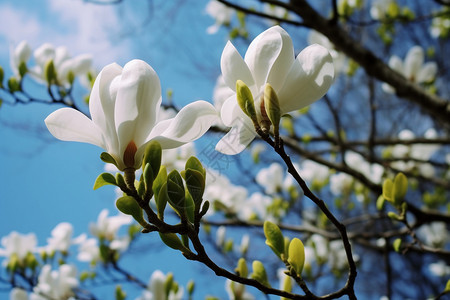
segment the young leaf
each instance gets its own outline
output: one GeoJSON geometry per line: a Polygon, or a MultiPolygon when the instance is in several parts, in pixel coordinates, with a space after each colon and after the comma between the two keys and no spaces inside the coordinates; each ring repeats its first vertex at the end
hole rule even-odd
{"type": "Polygon", "coordinates": [[[146,223],[143,217],[143,211],[142,209],[133,197],[129,196],[125,196],[120,198],[116,200],[116,206],[121,212],[125,214],[130,215],[140,224],[144,227],[146,226],[146,223]]]}
{"type": "Polygon", "coordinates": [[[95,190],[103,186],[108,185],[113,185],[117,186],[116,179],[112,174],[108,173],[101,173],[97,178],[94,184],[93,189],[95,190]]]}
{"type": "Polygon", "coordinates": [[[291,266],[295,271],[297,275],[297,276],[301,276],[301,272],[302,272],[305,260],[305,253],[304,246],[301,240],[297,238],[294,238],[291,242],[289,246],[289,254],[288,261],[291,266]]]}
{"type": "Polygon", "coordinates": [[[395,205],[398,206],[402,203],[405,196],[407,192],[408,185],[408,181],[406,177],[403,173],[398,173],[394,179],[392,195],[393,195],[395,205]]]}
{"type": "Polygon", "coordinates": [[[237,266],[235,270],[241,277],[247,278],[248,274],[248,269],[246,261],[244,258],[239,258],[237,266]]]}
{"type": "Polygon", "coordinates": [[[157,208],[157,212],[159,219],[163,220],[164,216],[164,212],[166,205],[168,201],[167,188],[167,183],[164,183],[160,189],[159,190],[157,194],[155,192],[155,199],[157,208]]]}
{"type": "Polygon", "coordinates": [[[175,233],[159,233],[161,240],[168,246],[173,249],[188,253],[190,250],[185,247],[182,242],[179,238],[175,233]]]}
{"type": "Polygon", "coordinates": [[[192,169],[187,169],[185,172],[185,176],[186,186],[188,190],[194,201],[196,208],[199,209],[203,198],[203,194],[205,189],[205,179],[202,173],[196,170],[192,169]]]}
{"type": "Polygon", "coordinates": [[[185,165],[185,170],[186,170],[190,169],[198,171],[202,174],[205,179],[206,177],[206,171],[203,167],[201,163],[196,157],[192,156],[187,160],[187,161],[185,165]]]}
{"type": "Polygon", "coordinates": [[[383,197],[387,200],[392,203],[394,201],[393,196],[393,181],[390,179],[386,179],[383,184],[382,190],[383,197]]]}
{"type": "Polygon", "coordinates": [[[252,263],[253,274],[252,272],[251,277],[252,278],[258,281],[262,284],[266,286],[270,287],[270,286],[265,268],[263,264],[260,261],[256,260],[252,263]]]}
{"type": "Polygon", "coordinates": [[[284,238],[281,231],[277,225],[269,221],[265,221],[264,224],[264,232],[266,239],[266,243],[281,260],[282,258],[283,260],[282,255],[284,256],[284,238]]]}
{"type": "Polygon", "coordinates": [[[162,149],[160,143],[156,141],[152,141],[147,144],[143,160],[143,167],[144,169],[147,164],[150,164],[152,170],[152,174],[158,174],[160,170],[162,153],[162,149]]]}
{"type": "Polygon", "coordinates": [[[394,240],[393,245],[393,247],[396,252],[400,252],[400,249],[402,241],[400,238],[396,238],[398,239],[394,240]]]}

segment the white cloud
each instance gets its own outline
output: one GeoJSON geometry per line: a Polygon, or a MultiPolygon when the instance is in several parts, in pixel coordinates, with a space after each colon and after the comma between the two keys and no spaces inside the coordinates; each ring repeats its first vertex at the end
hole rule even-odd
{"type": "Polygon", "coordinates": [[[126,42],[117,43],[113,38],[121,29],[116,6],[93,5],[79,0],[48,0],[40,12],[32,10],[6,4],[0,5],[0,19],[5,26],[0,26],[0,38],[4,38],[7,42],[16,44],[22,40],[27,40],[34,49],[45,42],[49,42],[57,46],[68,46],[72,55],[87,53],[93,54],[95,64],[100,68],[127,55],[129,49],[126,42]]]}

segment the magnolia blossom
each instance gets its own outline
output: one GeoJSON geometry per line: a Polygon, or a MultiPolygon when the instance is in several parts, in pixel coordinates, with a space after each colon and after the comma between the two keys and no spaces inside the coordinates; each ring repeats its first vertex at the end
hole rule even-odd
{"type": "Polygon", "coordinates": [[[105,239],[109,241],[113,241],[116,237],[117,233],[121,226],[131,224],[133,220],[132,216],[121,214],[114,216],[108,217],[108,213],[109,213],[107,209],[103,209],[98,216],[97,223],[90,223],[89,227],[91,234],[95,236],[100,239],[105,239]]]}
{"type": "MultiPolygon", "coordinates": [[[[390,164],[395,168],[401,171],[409,171],[415,168],[419,170],[420,174],[426,177],[430,177],[434,176],[434,166],[427,162],[431,157],[441,146],[437,144],[420,144],[406,145],[398,144],[389,149],[393,158],[403,159],[390,164]],[[417,160],[423,161],[423,163],[412,161],[417,160]],[[414,159],[412,160],[402,160],[407,158],[414,159]]],[[[415,134],[409,130],[401,130],[398,135],[398,139],[406,141],[411,140],[415,138],[415,134]]],[[[437,138],[437,132],[432,127],[424,133],[424,138],[429,139],[437,138]]]]}
{"type": "Polygon", "coordinates": [[[75,266],[64,264],[60,265],[58,270],[52,270],[50,265],[46,265],[42,267],[41,271],[38,278],[38,284],[34,288],[30,298],[32,300],[61,299],[68,299],[73,296],[74,296],[73,289],[77,287],[79,283],[77,277],[77,271],[75,266]]]}
{"type": "Polygon", "coordinates": [[[422,226],[417,230],[417,234],[422,241],[427,245],[438,248],[443,248],[450,240],[450,235],[447,229],[445,222],[434,222],[422,226]]]}
{"type": "Polygon", "coordinates": [[[206,132],[217,117],[217,113],[212,105],[205,101],[196,101],[186,106],[172,119],[156,122],[160,110],[161,100],[161,90],[159,78],[153,68],[143,61],[139,60],[133,60],[128,63],[123,68],[114,63],[107,66],[102,70],[95,81],[90,97],[89,108],[92,119],[90,119],[80,112],[71,108],[62,108],[49,115],[45,120],[48,129],[56,138],[66,141],[75,141],[93,144],[105,149],[114,159],[119,170],[123,171],[128,168],[137,170],[141,164],[146,144],[153,140],[159,141],[163,149],[175,148],[199,138],[206,132]]]}
{"type": "Polygon", "coordinates": [[[326,166],[322,165],[310,160],[306,160],[301,163],[299,170],[299,174],[303,179],[311,184],[316,187],[321,187],[328,179],[330,171],[326,166]]]}
{"type": "Polygon", "coordinates": [[[396,4],[395,0],[377,0],[372,2],[372,5],[370,9],[370,13],[371,17],[375,20],[383,20],[390,17],[395,17],[396,11],[398,8],[397,4],[396,4]]]}
{"type": "Polygon", "coordinates": [[[12,300],[28,300],[28,295],[26,291],[20,288],[13,288],[10,292],[9,299],[12,300]]]}
{"type": "Polygon", "coordinates": [[[338,173],[336,174],[332,174],[330,177],[330,190],[334,196],[336,196],[345,195],[349,193],[352,185],[354,181],[352,176],[349,175],[345,173],[338,173]]]}
{"type": "Polygon", "coordinates": [[[19,77],[20,76],[19,71],[19,66],[24,63],[26,63],[29,59],[31,55],[32,50],[28,43],[24,40],[19,43],[15,48],[11,46],[10,62],[10,66],[15,76],[19,77]]]}
{"type": "MultiPolygon", "coordinates": [[[[332,58],[327,49],[319,45],[313,45],[306,48],[295,58],[292,40],[285,30],[278,26],[274,26],[257,36],[251,43],[243,59],[230,41],[226,45],[221,56],[221,68],[225,83],[235,92],[237,80],[242,80],[250,89],[254,99],[258,122],[262,119],[261,111],[263,103],[261,97],[268,82],[278,95],[281,115],[303,108],[322,97],[330,87],[334,77],[334,70],[332,58]]],[[[241,153],[257,134],[249,117],[242,111],[237,102],[235,93],[224,102],[221,111],[221,117],[224,124],[232,128],[219,142],[216,146],[216,150],[229,155],[241,153]]]]}
{"type": "Polygon", "coordinates": [[[278,163],[272,163],[268,168],[264,168],[259,171],[255,178],[257,183],[265,189],[265,193],[272,195],[288,189],[293,186],[293,180],[291,175],[287,174],[283,167],[278,163]]]}
{"type": "Polygon", "coordinates": [[[361,173],[368,179],[377,184],[381,183],[383,172],[384,174],[384,169],[381,165],[377,164],[371,164],[366,161],[363,156],[355,152],[347,151],[345,157],[345,161],[349,167],[361,173]]]}
{"type": "Polygon", "coordinates": [[[100,260],[101,258],[100,250],[98,244],[98,240],[94,238],[89,238],[89,240],[85,234],[83,234],[76,240],[76,244],[79,244],[77,259],[82,262],[87,262],[94,263],[100,260]]]}
{"type": "Polygon", "coordinates": [[[184,290],[182,287],[174,288],[173,283],[171,288],[167,292],[167,276],[163,274],[160,270],[155,270],[150,279],[146,290],[143,291],[140,297],[136,298],[136,300],[158,300],[162,299],[173,300],[180,300],[183,298],[184,290]]]}
{"type": "Polygon", "coordinates": [[[55,227],[51,232],[51,237],[47,239],[47,246],[45,247],[45,251],[50,253],[56,251],[67,252],[72,242],[73,227],[70,223],[62,222],[55,227]]]}
{"type": "Polygon", "coordinates": [[[37,248],[37,239],[34,233],[23,235],[14,231],[12,231],[8,236],[4,236],[1,240],[1,244],[3,248],[0,248],[0,257],[6,257],[7,259],[3,261],[3,265],[6,266],[14,255],[17,258],[20,264],[25,259],[27,254],[35,252],[37,248]]]}
{"type": "Polygon", "coordinates": [[[435,16],[432,20],[431,26],[429,31],[430,31],[431,36],[435,38],[447,38],[450,32],[450,19],[446,16],[442,15],[444,16],[435,16]]]}
{"type": "Polygon", "coordinates": [[[46,82],[45,66],[51,61],[53,61],[57,77],[57,84],[66,85],[70,83],[68,75],[71,73],[75,76],[87,74],[92,68],[92,56],[89,54],[83,54],[73,57],[70,54],[67,48],[63,46],[57,47],[56,48],[51,44],[45,43],[34,51],[34,58],[37,65],[30,69],[30,73],[37,81],[46,82]]]}
{"type": "Polygon", "coordinates": [[[226,5],[215,0],[210,0],[212,1],[209,1],[205,9],[206,13],[215,19],[215,24],[208,27],[207,29],[207,33],[210,34],[214,34],[219,30],[220,26],[225,25],[225,26],[229,25],[232,17],[234,13],[234,10],[226,6],[226,5]]]}
{"type": "MultiPolygon", "coordinates": [[[[402,59],[395,55],[391,57],[388,63],[391,68],[401,74],[407,79],[412,82],[419,84],[432,82],[435,78],[437,73],[437,64],[434,62],[430,62],[424,63],[425,56],[423,48],[419,46],[414,46],[407,52],[404,62],[402,59]]],[[[393,87],[389,86],[388,84],[384,83],[382,86],[383,90],[388,93],[393,93],[394,91],[393,87]]]]}
{"type": "Polygon", "coordinates": [[[242,284],[227,279],[225,285],[225,289],[228,295],[230,300],[253,300],[255,299],[253,295],[246,291],[246,286],[242,284]]]}
{"type": "Polygon", "coordinates": [[[429,266],[429,270],[433,275],[441,277],[448,276],[450,276],[450,266],[443,261],[438,261],[440,262],[430,264],[429,266]]]}

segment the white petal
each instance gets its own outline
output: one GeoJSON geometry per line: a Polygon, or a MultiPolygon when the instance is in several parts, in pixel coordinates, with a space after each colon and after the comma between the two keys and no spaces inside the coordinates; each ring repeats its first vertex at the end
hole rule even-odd
{"type": "Polygon", "coordinates": [[[211,104],[205,101],[195,101],[182,108],[175,117],[175,118],[163,121],[156,126],[147,140],[153,139],[159,141],[164,149],[177,147],[183,144],[196,140],[202,136],[218,118],[217,112],[211,104]]]}
{"type": "Polygon", "coordinates": [[[105,149],[118,160],[119,154],[117,153],[118,145],[117,133],[116,133],[114,117],[115,101],[115,95],[111,95],[111,86],[115,78],[120,76],[122,69],[118,64],[113,63],[104,67],[97,77],[94,83],[90,96],[89,105],[89,109],[91,116],[93,122],[100,128],[104,135],[105,139],[105,149]]]}
{"type": "Polygon", "coordinates": [[[408,79],[412,79],[416,77],[419,71],[423,64],[424,60],[424,53],[423,49],[419,46],[413,46],[408,52],[405,59],[404,66],[404,76],[408,79]]]}
{"type": "Polygon", "coordinates": [[[422,68],[420,70],[417,75],[416,81],[419,83],[425,83],[433,81],[435,79],[438,69],[438,65],[434,62],[429,62],[425,64],[424,64],[422,68]]]}
{"type": "Polygon", "coordinates": [[[236,86],[236,81],[241,80],[249,86],[254,85],[254,80],[252,75],[247,65],[244,60],[230,41],[228,41],[223,51],[221,58],[221,68],[225,83],[235,92],[236,86]]]}
{"type": "Polygon", "coordinates": [[[119,152],[121,156],[132,139],[138,147],[147,141],[146,139],[155,124],[161,101],[161,90],[159,78],[153,68],[145,62],[141,60],[132,60],[125,65],[118,86],[114,115],[116,130],[119,141],[119,152]]]}
{"type": "Polygon", "coordinates": [[[51,134],[58,139],[65,141],[74,141],[88,143],[99,146],[100,147],[106,149],[103,139],[101,131],[92,121],[79,111],[71,108],[61,108],[49,115],[45,120],[46,125],[51,134]]]}
{"type": "Polygon", "coordinates": [[[328,51],[325,47],[315,44],[304,49],[297,57],[287,77],[284,85],[278,94],[282,114],[302,108],[321,98],[328,90],[333,82],[334,74],[334,67],[332,58],[328,51]]]}
{"type": "Polygon", "coordinates": [[[218,151],[224,154],[231,155],[239,154],[241,152],[249,145],[251,141],[255,138],[256,134],[254,130],[246,124],[245,125],[241,124],[238,124],[232,128],[217,144],[215,148],[218,151]]]}
{"type": "Polygon", "coordinates": [[[389,67],[394,70],[401,74],[405,73],[404,72],[403,63],[401,59],[397,56],[396,57],[395,55],[391,57],[388,63],[389,67]]]}
{"type": "Polygon", "coordinates": [[[236,99],[236,94],[234,94],[228,98],[224,103],[222,106],[220,114],[221,119],[225,126],[232,127],[233,123],[235,123],[236,119],[241,118],[248,118],[243,112],[241,108],[239,106],[236,99]]]}
{"type": "Polygon", "coordinates": [[[264,86],[266,82],[269,82],[275,90],[280,89],[286,77],[286,70],[289,70],[294,60],[294,51],[292,41],[286,31],[279,26],[275,26],[268,29],[256,37],[249,46],[244,59],[249,68],[252,73],[258,87],[264,86]]]}

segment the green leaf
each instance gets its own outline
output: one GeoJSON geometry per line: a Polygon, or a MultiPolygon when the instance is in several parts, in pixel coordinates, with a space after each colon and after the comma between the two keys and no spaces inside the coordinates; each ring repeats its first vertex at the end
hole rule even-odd
{"type": "Polygon", "coordinates": [[[172,207],[182,218],[186,217],[185,212],[186,212],[185,193],[183,182],[180,174],[175,169],[168,175],[167,182],[167,191],[168,199],[169,203],[172,207]]]}
{"type": "Polygon", "coordinates": [[[301,276],[301,272],[302,272],[305,260],[305,253],[304,246],[301,240],[297,238],[294,238],[291,242],[289,246],[289,254],[288,261],[291,266],[295,271],[297,275],[297,276],[301,276]]]}
{"type": "Polygon", "coordinates": [[[152,169],[151,165],[148,163],[144,166],[143,176],[145,187],[145,191],[146,189],[147,193],[152,192],[152,190],[153,182],[155,178],[152,169]]]}
{"type": "Polygon", "coordinates": [[[117,285],[115,291],[115,300],[125,300],[126,298],[126,294],[122,289],[120,285],[117,285]]]}
{"type": "Polygon", "coordinates": [[[191,169],[194,170],[198,171],[202,174],[205,179],[206,177],[206,171],[203,167],[202,164],[196,157],[192,156],[187,160],[187,161],[185,165],[185,170],[191,169]]]}
{"type": "Polygon", "coordinates": [[[194,203],[194,199],[193,201],[191,194],[186,191],[185,196],[185,207],[186,215],[188,219],[191,223],[194,223],[196,206],[194,203]]]}
{"type": "Polygon", "coordinates": [[[110,163],[116,166],[117,168],[117,164],[115,160],[110,154],[106,152],[102,152],[100,156],[100,158],[103,162],[108,163],[110,163]]]}
{"type": "Polygon", "coordinates": [[[239,258],[237,266],[235,270],[241,277],[247,278],[248,274],[248,269],[246,260],[244,258],[239,258]]]}
{"type": "Polygon", "coordinates": [[[189,192],[189,193],[194,201],[196,209],[199,210],[203,198],[203,194],[205,189],[205,179],[202,173],[196,170],[192,169],[187,169],[185,172],[185,176],[186,186],[189,192]]]}
{"type": "Polygon", "coordinates": [[[385,197],[382,195],[380,195],[377,200],[376,202],[376,206],[378,210],[381,210],[383,207],[385,201],[385,197]]]}
{"type": "Polygon", "coordinates": [[[191,251],[185,247],[182,242],[179,238],[175,233],[163,233],[159,232],[160,237],[163,242],[168,246],[173,249],[178,250],[189,253],[191,251]]]}
{"type": "Polygon", "coordinates": [[[143,218],[143,211],[142,209],[134,198],[130,196],[123,196],[116,200],[116,206],[121,212],[125,214],[130,215],[139,223],[144,227],[146,226],[146,222],[143,218]]]}
{"type": "Polygon", "coordinates": [[[167,174],[166,167],[164,166],[162,166],[159,171],[158,175],[157,176],[153,182],[152,187],[153,192],[155,196],[155,200],[157,198],[162,186],[167,183],[167,174]]]}
{"type": "Polygon", "coordinates": [[[450,291],[450,279],[449,279],[446,284],[444,291],[445,293],[449,293],[450,291]]]}
{"type": "Polygon", "coordinates": [[[394,199],[393,198],[393,186],[394,184],[392,180],[390,179],[386,179],[383,184],[382,190],[382,194],[385,199],[392,203],[393,203],[394,199]]]}
{"type": "Polygon", "coordinates": [[[28,69],[26,64],[27,63],[22,61],[19,65],[18,68],[19,74],[21,78],[25,76],[25,75],[28,71],[28,69]]]}
{"type": "Polygon", "coordinates": [[[396,252],[400,252],[401,244],[402,242],[401,238],[396,238],[398,239],[394,240],[393,245],[393,247],[396,252]]]}
{"type": "Polygon", "coordinates": [[[53,60],[49,60],[45,65],[44,70],[44,74],[48,84],[49,85],[56,83],[57,77],[57,75],[53,60]]]}
{"type": "Polygon", "coordinates": [[[155,199],[157,208],[157,212],[159,219],[163,220],[164,218],[164,212],[166,205],[168,201],[167,188],[167,183],[164,183],[160,189],[157,194],[155,192],[155,199]]]}
{"type": "Polygon", "coordinates": [[[150,164],[152,170],[152,174],[158,174],[160,170],[161,165],[162,153],[162,149],[160,143],[156,141],[151,141],[146,145],[143,161],[143,167],[144,169],[147,164],[150,164]]]}
{"type": "Polygon", "coordinates": [[[399,206],[402,203],[405,196],[407,192],[408,186],[408,181],[406,177],[403,173],[398,173],[394,179],[392,195],[393,193],[393,196],[395,205],[399,206]]]}
{"type": "Polygon", "coordinates": [[[284,257],[284,238],[281,231],[277,225],[269,221],[265,221],[264,224],[264,232],[266,239],[266,243],[280,259],[283,259],[282,254],[284,257]]]}
{"type": "Polygon", "coordinates": [[[253,260],[252,266],[253,272],[250,277],[253,279],[257,280],[257,281],[266,286],[270,287],[270,286],[265,268],[263,264],[260,261],[256,260],[254,262],[253,260]]]}
{"type": "Polygon", "coordinates": [[[94,185],[93,189],[95,190],[103,186],[108,185],[113,185],[117,186],[116,179],[112,174],[108,173],[101,173],[97,178],[94,184],[94,185]]]}

